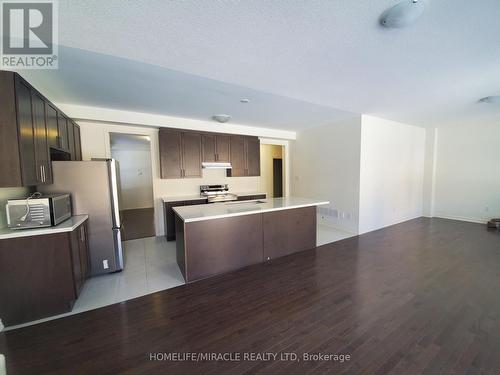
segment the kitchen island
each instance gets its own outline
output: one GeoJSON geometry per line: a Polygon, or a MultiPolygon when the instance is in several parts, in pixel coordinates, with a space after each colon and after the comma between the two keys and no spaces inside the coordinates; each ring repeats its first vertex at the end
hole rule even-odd
{"type": "Polygon", "coordinates": [[[177,262],[186,282],[190,282],[244,267],[315,247],[316,243],[316,206],[330,203],[325,201],[294,197],[285,197],[250,201],[219,203],[174,208],[176,219],[175,229],[176,233],[177,262]]]}

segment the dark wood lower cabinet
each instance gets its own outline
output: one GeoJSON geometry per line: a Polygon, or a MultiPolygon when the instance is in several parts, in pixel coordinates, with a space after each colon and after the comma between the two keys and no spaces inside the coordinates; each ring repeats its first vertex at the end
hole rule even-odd
{"type": "Polygon", "coordinates": [[[10,326],[70,311],[85,281],[88,277],[88,255],[86,222],[70,232],[6,239],[0,240],[0,318],[5,326],[10,326]]]}
{"type": "Polygon", "coordinates": [[[190,205],[207,204],[207,198],[201,198],[199,199],[184,201],[168,202],[164,203],[164,222],[165,236],[168,241],[172,241],[176,240],[175,216],[175,212],[173,210],[174,207],[185,206],[190,205]]]}
{"type": "Polygon", "coordinates": [[[238,196],[238,201],[255,200],[262,199],[266,199],[266,194],[260,194],[256,195],[252,195],[238,196]]]}
{"type": "Polygon", "coordinates": [[[177,238],[177,262],[186,281],[190,282],[219,274],[294,253],[314,248],[316,244],[316,207],[295,208],[216,219],[203,220],[185,223],[177,214],[175,227],[177,238]]]}

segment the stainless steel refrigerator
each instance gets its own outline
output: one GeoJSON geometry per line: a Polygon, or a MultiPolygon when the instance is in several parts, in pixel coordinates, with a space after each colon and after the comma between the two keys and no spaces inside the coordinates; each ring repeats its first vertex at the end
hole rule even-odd
{"type": "Polygon", "coordinates": [[[73,214],[89,214],[88,224],[91,265],[92,276],[122,270],[124,266],[123,252],[121,240],[121,222],[119,204],[119,175],[117,162],[112,159],[97,159],[90,161],[52,161],[53,185],[39,186],[38,190],[43,193],[66,192],[71,193],[73,214]]]}

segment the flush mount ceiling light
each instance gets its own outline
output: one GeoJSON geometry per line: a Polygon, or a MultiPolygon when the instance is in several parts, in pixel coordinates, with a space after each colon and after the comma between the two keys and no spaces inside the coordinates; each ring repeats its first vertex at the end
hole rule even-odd
{"type": "Polygon", "coordinates": [[[483,103],[496,104],[500,104],[500,96],[487,96],[489,97],[485,97],[479,100],[479,102],[483,103]]]}
{"type": "Polygon", "coordinates": [[[244,98],[240,99],[241,104],[242,103],[246,103],[245,104],[250,102],[250,100],[246,98],[244,98]]]}
{"type": "Polygon", "coordinates": [[[398,4],[388,9],[381,15],[380,20],[381,25],[385,27],[392,28],[398,28],[407,26],[411,24],[419,18],[423,13],[425,8],[425,4],[424,0],[404,0],[398,4]]]}
{"type": "Polygon", "coordinates": [[[228,122],[231,118],[232,117],[226,114],[217,114],[219,115],[215,115],[211,117],[216,121],[220,123],[224,123],[228,122]]]}

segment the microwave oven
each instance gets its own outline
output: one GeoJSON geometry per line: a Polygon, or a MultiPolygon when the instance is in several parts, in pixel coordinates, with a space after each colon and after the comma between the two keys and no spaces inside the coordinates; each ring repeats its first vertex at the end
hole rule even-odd
{"type": "Polygon", "coordinates": [[[8,228],[15,229],[34,228],[56,226],[71,217],[71,197],[69,193],[60,194],[42,195],[36,193],[29,197],[22,199],[11,199],[7,201],[6,210],[8,228]]]}

